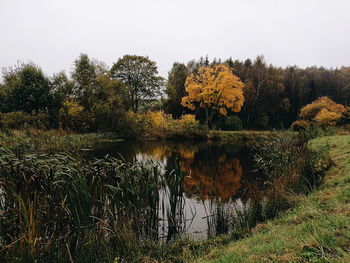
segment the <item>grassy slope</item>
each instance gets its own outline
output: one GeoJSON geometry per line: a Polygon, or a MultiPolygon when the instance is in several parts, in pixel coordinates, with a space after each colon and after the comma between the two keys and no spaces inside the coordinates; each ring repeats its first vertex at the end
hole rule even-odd
{"type": "Polygon", "coordinates": [[[232,243],[225,247],[213,250],[209,255],[196,261],[199,262],[220,262],[224,263],[247,262],[350,262],[350,135],[317,138],[311,142],[311,148],[328,143],[332,147],[330,155],[335,164],[327,173],[324,184],[318,189],[306,197],[302,197],[298,205],[294,208],[284,213],[280,217],[257,226],[250,237],[232,243]]]}

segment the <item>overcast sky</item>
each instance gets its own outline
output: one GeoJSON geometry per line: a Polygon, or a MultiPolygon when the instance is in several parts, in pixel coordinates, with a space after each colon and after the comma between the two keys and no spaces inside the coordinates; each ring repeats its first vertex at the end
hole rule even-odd
{"type": "Polygon", "coordinates": [[[48,75],[62,70],[71,71],[73,62],[81,53],[86,53],[91,57],[101,60],[110,65],[125,54],[147,55],[152,60],[156,61],[161,75],[166,77],[174,61],[184,62],[208,55],[210,59],[216,58],[253,59],[258,55],[263,54],[267,62],[278,66],[297,65],[301,67],[316,65],[330,67],[350,66],[350,0],[230,0],[123,0],[0,0],[0,68],[17,64],[18,59],[25,62],[32,61],[42,67],[48,75]]]}

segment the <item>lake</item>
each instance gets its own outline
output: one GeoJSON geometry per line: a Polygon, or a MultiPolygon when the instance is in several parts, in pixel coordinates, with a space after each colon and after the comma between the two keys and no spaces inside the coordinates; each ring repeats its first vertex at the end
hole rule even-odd
{"type": "Polygon", "coordinates": [[[107,155],[129,161],[149,162],[151,160],[159,165],[160,173],[164,183],[160,189],[159,221],[159,239],[170,240],[179,235],[185,235],[194,239],[202,239],[225,233],[232,227],[230,218],[233,212],[245,208],[249,202],[262,188],[262,181],[254,170],[254,163],[247,147],[240,144],[213,142],[179,141],[160,141],[154,140],[142,141],[125,141],[102,143],[98,144],[94,149],[86,152],[86,156],[100,158],[107,155]]]}

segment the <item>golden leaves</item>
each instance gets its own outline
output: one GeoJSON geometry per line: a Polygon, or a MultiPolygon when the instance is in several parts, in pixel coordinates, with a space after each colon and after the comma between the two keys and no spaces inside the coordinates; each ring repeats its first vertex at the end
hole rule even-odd
{"type": "Polygon", "coordinates": [[[63,106],[60,111],[62,113],[66,112],[67,115],[72,116],[77,116],[83,112],[84,111],[84,107],[82,106],[77,102],[73,100],[67,100],[63,102],[63,106]]]}
{"type": "Polygon", "coordinates": [[[305,129],[310,123],[314,122],[318,125],[324,127],[333,125],[337,124],[335,123],[342,118],[343,114],[346,110],[345,106],[336,103],[329,98],[324,96],[319,98],[311,103],[303,107],[300,111],[299,117],[301,120],[296,121],[292,124],[292,128],[296,130],[305,129]]]}
{"type": "MultiPolygon", "coordinates": [[[[303,119],[309,120],[313,120],[321,110],[326,109],[330,112],[334,112],[340,114],[339,117],[346,109],[343,105],[339,104],[337,104],[326,96],[319,98],[313,102],[303,107],[300,112],[299,117],[303,119]]],[[[323,115],[325,114],[324,112],[323,115]]]]}
{"type": "Polygon", "coordinates": [[[187,78],[185,84],[186,91],[188,95],[182,99],[181,105],[190,109],[194,110],[197,105],[202,108],[212,108],[219,111],[223,115],[227,115],[227,108],[235,112],[239,112],[244,102],[243,89],[244,85],[238,77],[234,75],[228,66],[219,64],[213,67],[200,67],[197,73],[190,74],[187,78]]]}
{"type": "Polygon", "coordinates": [[[316,123],[320,126],[322,126],[335,125],[337,120],[341,118],[342,114],[338,112],[332,112],[327,109],[323,109],[316,115],[315,119],[316,123]]]}

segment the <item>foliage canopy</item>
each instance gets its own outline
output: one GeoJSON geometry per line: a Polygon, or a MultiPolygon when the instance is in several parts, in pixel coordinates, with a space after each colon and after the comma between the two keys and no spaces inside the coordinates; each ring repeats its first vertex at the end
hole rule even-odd
{"type": "Polygon", "coordinates": [[[112,66],[111,70],[111,74],[112,78],[123,81],[127,87],[126,98],[128,102],[127,104],[131,105],[131,109],[136,113],[139,109],[140,105],[148,99],[151,99],[155,97],[160,94],[160,89],[163,83],[163,80],[158,74],[156,63],[152,61],[147,57],[132,55],[126,55],[121,58],[112,66]]]}
{"type": "MultiPolygon", "coordinates": [[[[346,110],[346,107],[340,104],[336,103],[328,97],[324,96],[317,99],[311,103],[303,107],[300,111],[299,118],[304,122],[304,126],[306,126],[306,123],[310,123],[313,122],[322,127],[330,126],[335,125],[337,121],[341,119],[343,114],[346,110]]],[[[297,127],[301,122],[300,120],[293,123],[292,127],[297,127]]]]}
{"type": "Polygon", "coordinates": [[[234,112],[239,112],[243,106],[244,100],[243,92],[244,84],[237,76],[233,74],[231,69],[225,65],[219,64],[212,67],[208,67],[204,66],[199,68],[197,73],[193,73],[188,76],[185,83],[186,91],[188,95],[183,98],[181,104],[189,109],[194,110],[198,107],[206,109],[206,121],[208,126],[211,126],[211,122],[213,115],[216,111],[223,115],[227,115],[227,109],[231,110],[234,112]]]}

